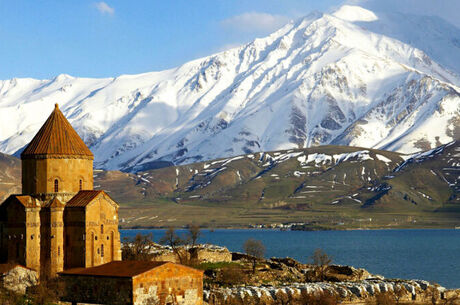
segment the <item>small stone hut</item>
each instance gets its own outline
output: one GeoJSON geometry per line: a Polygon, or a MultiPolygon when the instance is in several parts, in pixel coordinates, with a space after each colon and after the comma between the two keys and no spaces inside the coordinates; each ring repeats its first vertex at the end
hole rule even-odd
{"type": "Polygon", "coordinates": [[[109,263],[90,268],[80,268],[72,269],[59,273],[64,289],[62,300],[74,304],[80,303],[91,304],[120,304],[127,305],[156,304],[167,305],[171,304],[186,305],[203,305],[203,271],[194,269],[189,267],[169,262],[135,261],[114,261],[109,263]]]}

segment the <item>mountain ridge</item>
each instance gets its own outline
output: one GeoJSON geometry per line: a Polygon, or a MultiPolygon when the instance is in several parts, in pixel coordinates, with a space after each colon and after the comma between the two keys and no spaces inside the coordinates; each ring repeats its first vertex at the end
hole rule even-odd
{"type": "MultiPolygon", "coordinates": [[[[385,21],[378,12],[369,22],[369,12],[362,8],[351,23],[343,14],[338,16],[316,13],[291,23],[267,37],[258,39],[243,46],[189,62],[177,68],[163,71],[101,79],[76,78],[66,75],[60,75],[49,81],[18,79],[0,82],[0,131],[0,151],[11,153],[18,152],[33,135],[47,115],[46,106],[62,100],[61,109],[96,156],[95,165],[103,169],[117,169],[134,172],[164,165],[184,164],[254,152],[308,147],[329,144],[371,147],[406,152],[425,150],[460,138],[460,77],[453,72],[456,67],[451,65],[449,70],[439,65],[423,51],[390,37],[375,33],[363,27],[363,13],[368,27],[385,21]]],[[[422,46],[432,47],[434,43],[426,43],[422,46]]],[[[352,12],[359,9],[347,7],[352,12]]],[[[396,24],[387,31],[394,31],[396,24]]]]}
{"type": "MultiPolygon", "coordinates": [[[[369,227],[450,227],[457,226],[460,213],[460,148],[457,140],[425,152],[409,155],[386,151],[346,146],[323,146],[310,148],[254,153],[234,157],[131,173],[98,170],[94,170],[94,189],[105,189],[120,205],[120,214],[124,227],[143,226],[163,226],[170,222],[179,225],[197,222],[204,224],[203,216],[209,221],[206,226],[247,225],[258,223],[287,222],[304,222],[308,220],[328,227],[339,228],[338,223],[346,223],[348,227],[363,226],[357,219],[374,219],[369,227]]],[[[4,169],[0,175],[0,197],[20,190],[20,162],[17,158],[0,155],[0,163],[4,169]]]]}

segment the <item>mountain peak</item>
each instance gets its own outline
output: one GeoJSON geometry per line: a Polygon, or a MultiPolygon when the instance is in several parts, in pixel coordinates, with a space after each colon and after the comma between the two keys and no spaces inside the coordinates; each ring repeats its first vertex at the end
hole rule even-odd
{"type": "Polygon", "coordinates": [[[355,22],[360,21],[365,22],[369,22],[378,20],[378,18],[375,13],[367,9],[358,6],[346,5],[342,5],[338,10],[333,13],[333,16],[351,22],[355,22]]]}
{"type": "MultiPolygon", "coordinates": [[[[454,52],[456,46],[447,42],[439,44],[434,31],[425,31],[424,23],[416,18],[392,18],[382,13],[377,16],[372,12],[357,6],[343,6],[333,14],[314,13],[291,23],[267,37],[258,39],[241,47],[191,61],[171,70],[101,79],[70,77],[57,84],[50,81],[19,81],[14,86],[8,82],[0,82],[0,151],[13,153],[30,141],[46,117],[45,108],[59,100],[61,107],[79,134],[95,154],[98,168],[131,170],[137,168],[151,168],[161,164],[183,164],[263,151],[300,148],[334,143],[373,148],[385,148],[410,153],[452,141],[460,135],[459,123],[460,95],[456,89],[460,84],[460,78],[437,63],[439,59],[448,58],[458,65],[459,52],[454,52]],[[427,56],[427,50],[439,50],[436,57],[427,56]],[[403,41],[421,41],[414,45],[403,41]],[[384,33],[405,33],[400,36],[384,33]]],[[[458,36],[456,30],[438,32],[451,37],[458,36]]],[[[439,29],[445,29],[448,25],[440,24],[439,29]]]]}

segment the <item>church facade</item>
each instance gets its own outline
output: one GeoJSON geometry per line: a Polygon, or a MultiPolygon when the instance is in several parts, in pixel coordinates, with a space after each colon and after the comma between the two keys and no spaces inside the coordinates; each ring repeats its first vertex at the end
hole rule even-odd
{"type": "Polygon", "coordinates": [[[22,194],[9,196],[0,206],[0,263],[14,262],[35,270],[44,278],[54,277],[57,273],[68,269],[81,267],[85,268],[97,266],[116,260],[121,260],[120,237],[118,229],[118,204],[104,191],[93,190],[93,162],[94,156],[64,116],[56,103],[55,109],[21,155],[22,169],[22,194]]]}

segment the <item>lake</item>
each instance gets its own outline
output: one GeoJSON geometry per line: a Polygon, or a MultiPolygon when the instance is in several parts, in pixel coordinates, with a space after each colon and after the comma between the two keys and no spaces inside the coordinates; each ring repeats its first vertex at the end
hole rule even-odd
{"type": "MultiPolygon", "coordinates": [[[[333,263],[364,268],[374,274],[380,274],[388,278],[421,279],[438,283],[447,288],[460,288],[460,230],[423,229],[419,230],[367,230],[345,231],[285,231],[256,229],[252,230],[246,229],[220,229],[215,231],[203,230],[199,242],[214,244],[227,247],[231,251],[237,251],[242,252],[242,246],[245,240],[252,238],[261,240],[266,247],[266,257],[292,257],[302,262],[308,262],[311,255],[316,248],[321,248],[333,257],[333,263]]],[[[164,234],[164,230],[120,230],[122,238],[134,236],[138,233],[147,234],[152,232],[157,242],[164,234]]],[[[178,233],[183,234],[184,230],[178,230],[178,233]]]]}

